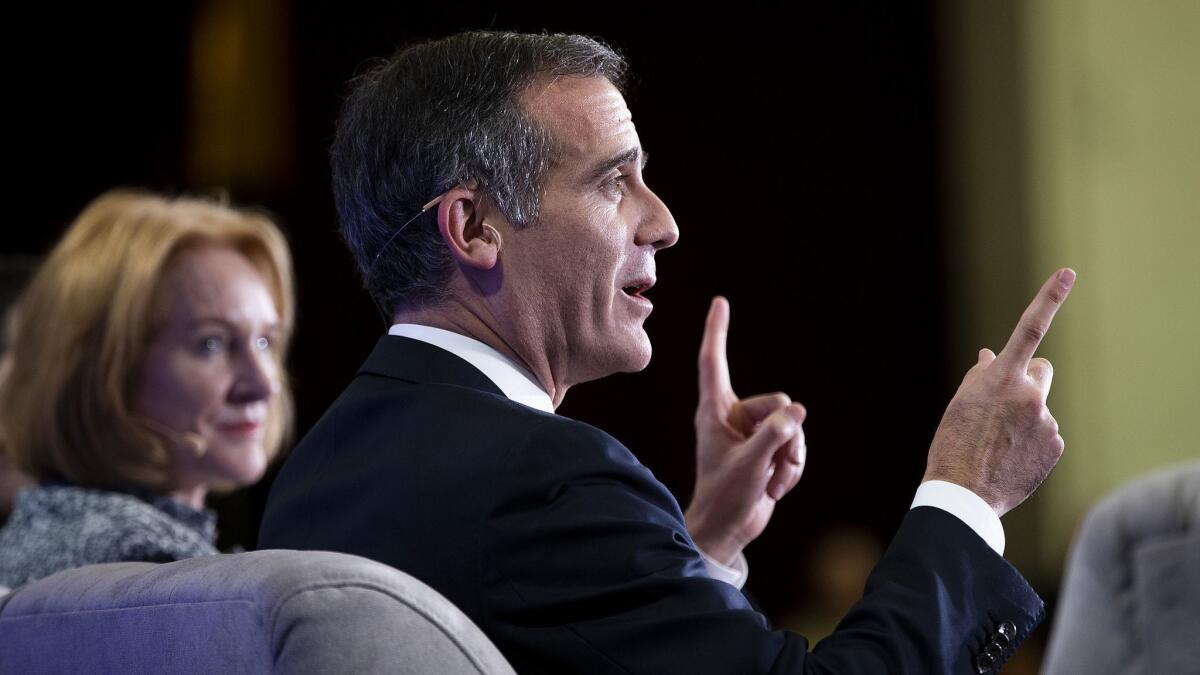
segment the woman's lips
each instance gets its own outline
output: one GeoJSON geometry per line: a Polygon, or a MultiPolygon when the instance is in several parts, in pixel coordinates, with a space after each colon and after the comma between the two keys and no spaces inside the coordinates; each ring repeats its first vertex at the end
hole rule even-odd
{"type": "Polygon", "coordinates": [[[255,435],[262,427],[261,422],[251,421],[245,421],[243,422],[238,422],[218,425],[217,428],[221,433],[233,436],[246,437],[255,435]]]}

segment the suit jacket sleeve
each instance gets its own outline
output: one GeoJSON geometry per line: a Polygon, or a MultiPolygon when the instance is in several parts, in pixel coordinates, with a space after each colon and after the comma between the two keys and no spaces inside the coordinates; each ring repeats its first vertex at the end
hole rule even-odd
{"type": "Polygon", "coordinates": [[[805,637],[773,629],[736,588],[708,577],[673,497],[624,447],[599,430],[568,420],[540,424],[510,452],[480,544],[483,623],[519,672],[662,673],[975,673],[976,659],[1001,622],[1011,622],[1017,633],[1006,641],[1006,657],[1042,619],[1042,604],[1020,575],[963,523],[942,510],[923,506],[910,512],[868,582],[864,596],[833,633],[810,652],[805,637]]]}

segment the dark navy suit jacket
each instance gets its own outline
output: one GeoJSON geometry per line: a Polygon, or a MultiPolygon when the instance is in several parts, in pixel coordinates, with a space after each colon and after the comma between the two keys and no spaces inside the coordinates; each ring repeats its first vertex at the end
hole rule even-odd
{"type": "Polygon", "coordinates": [[[1020,575],[963,523],[940,509],[924,507],[910,511],[886,554],[871,576],[864,597],[835,632],[812,650],[799,634],[773,630],[736,587],[709,578],[674,497],[623,445],[597,428],[509,401],[489,379],[465,361],[437,347],[404,337],[384,336],[354,380],[289,457],[271,491],[258,545],[263,548],[325,549],[356,554],[387,563],[424,581],[459,607],[489,635],[519,673],[613,673],[741,675],[759,673],[975,673],[977,659],[988,649],[1002,662],[1042,618],[1042,603],[1020,575]]]}

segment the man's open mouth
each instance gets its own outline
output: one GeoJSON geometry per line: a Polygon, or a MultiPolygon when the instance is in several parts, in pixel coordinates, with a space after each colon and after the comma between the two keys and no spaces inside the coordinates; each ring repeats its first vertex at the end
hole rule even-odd
{"type": "Polygon", "coordinates": [[[642,297],[641,294],[650,289],[654,284],[654,280],[648,280],[644,281],[638,281],[628,285],[623,286],[621,290],[628,295],[636,297],[642,297]]]}

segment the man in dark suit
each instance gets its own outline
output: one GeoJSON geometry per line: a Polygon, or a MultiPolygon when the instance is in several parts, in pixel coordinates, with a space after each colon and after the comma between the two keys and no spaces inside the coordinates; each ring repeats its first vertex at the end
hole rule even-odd
{"type": "Polygon", "coordinates": [[[1000,355],[983,350],[951,403],[930,448],[928,468],[912,507],[859,602],[834,634],[810,651],[803,636],[772,630],[738,590],[747,572],[741,549],[763,531],[775,503],[797,482],[804,463],[803,408],[780,393],[738,400],[729,384],[724,348],[729,306],[714,300],[701,349],[696,492],[687,514],[626,448],[597,428],[553,414],[570,385],[646,366],[651,347],[642,325],[653,307],[642,295],[654,282],[654,255],[679,237],[670,212],[642,180],[643,151],[621,92],[623,59],[594,40],[577,36],[471,33],[407,48],[359,82],[345,105],[334,146],[334,180],[344,238],[359,263],[367,289],[395,321],[347,389],[292,454],[274,485],[262,529],[260,546],[338,550],[374,558],[415,575],[465,610],[522,673],[986,673],[998,667],[1042,618],[1042,602],[1004,558],[1000,516],[1031,494],[1060,456],[1064,444],[1045,405],[1051,370],[1034,352],[1075,278],[1067,269],[1048,279],[1000,355]]]}

